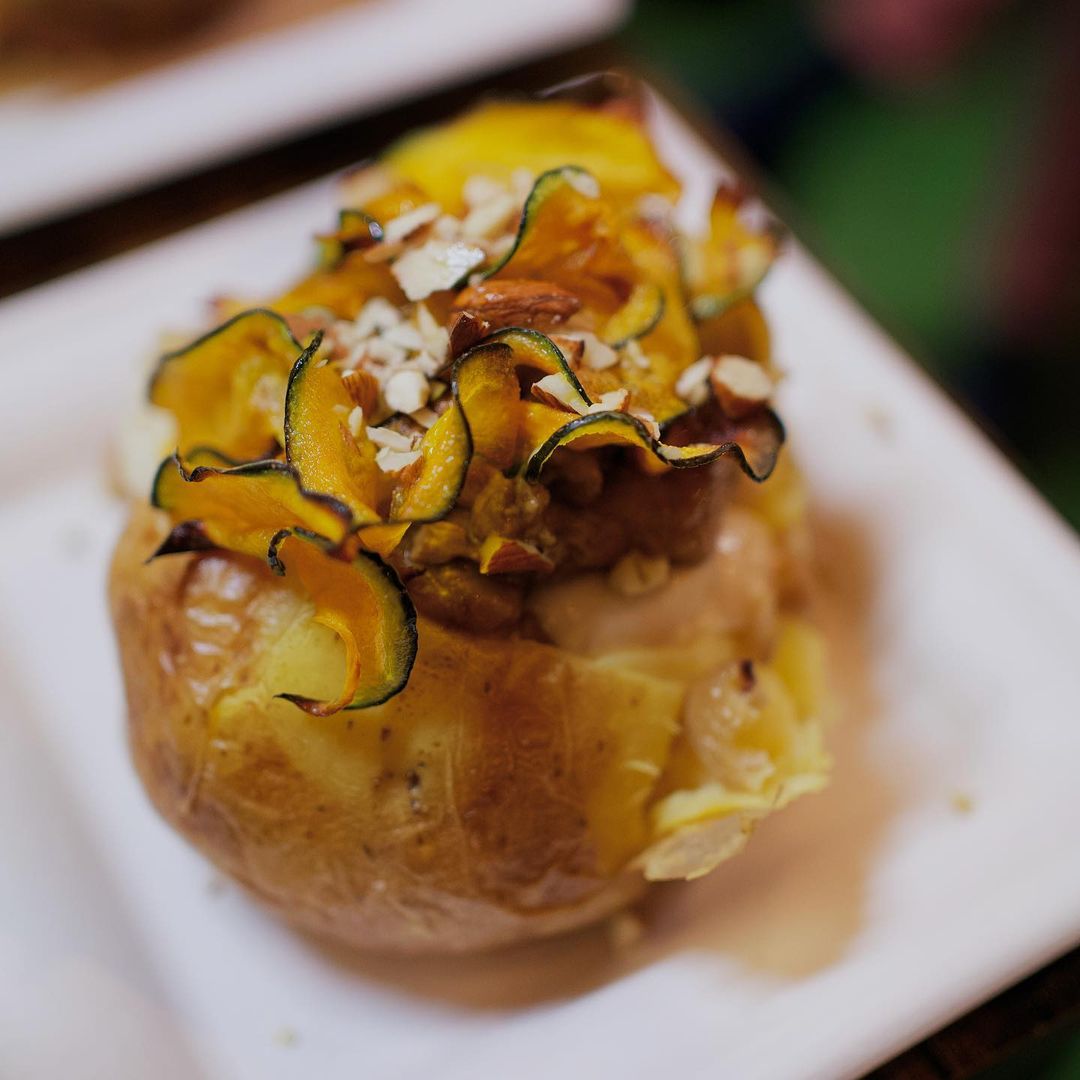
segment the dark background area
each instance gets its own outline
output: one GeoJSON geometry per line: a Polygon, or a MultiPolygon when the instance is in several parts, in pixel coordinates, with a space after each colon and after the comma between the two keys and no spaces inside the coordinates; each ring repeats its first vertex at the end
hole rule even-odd
{"type": "Polygon", "coordinates": [[[735,134],[761,170],[770,200],[805,242],[887,330],[959,399],[1068,519],[1080,527],[1080,363],[1080,3],[983,0],[641,0],[621,39],[628,50],[706,104],[715,122],[735,134]]]}

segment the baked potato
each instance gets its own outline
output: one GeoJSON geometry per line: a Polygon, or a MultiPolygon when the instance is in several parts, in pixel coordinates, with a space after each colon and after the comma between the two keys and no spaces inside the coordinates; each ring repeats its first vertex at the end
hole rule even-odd
{"type": "Polygon", "coordinates": [[[825,782],[823,645],[805,617],[804,494],[769,402],[773,375],[764,325],[751,296],[775,248],[776,234],[743,223],[738,195],[721,190],[705,237],[679,241],[657,200],[676,199],[679,187],[654,154],[632,108],[559,100],[485,106],[446,126],[413,137],[346,182],[339,228],[320,237],[317,269],[265,309],[221,301],[225,324],[162,358],[151,384],[151,402],[171,418],[174,453],[157,468],[151,506],[136,506],[111,566],[110,598],[127,692],[131,752],[157,810],[221,868],[297,926],[357,947],[394,952],[462,952],[548,935],[590,923],[628,904],[650,880],[698,877],[741,848],[758,818],[825,782]]]}

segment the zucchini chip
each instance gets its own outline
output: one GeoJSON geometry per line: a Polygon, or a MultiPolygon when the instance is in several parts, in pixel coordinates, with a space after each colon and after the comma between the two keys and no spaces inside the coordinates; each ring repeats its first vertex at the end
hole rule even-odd
{"type": "Polygon", "coordinates": [[[286,458],[305,488],[330,495],[351,509],[354,527],[362,529],[361,542],[384,554],[390,537],[403,535],[403,529],[381,529],[375,533],[364,528],[391,524],[438,520],[451,510],[463,484],[471,452],[468,429],[457,406],[450,408],[427,430],[417,449],[421,455],[414,464],[396,474],[383,471],[376,460],[376,447],[364,427],[354,436],[346,420],[354,404],[336,367],[309,351],[297,361],[289,380],[285,409],[286,458]]]}
{"type": "Polygon", "coordinates": [[[642,422],[631,414],[618,412],[601,412],[575,418],[556,430],[530,456],[523,468],[525,479],[537,480],[546,463],[559,448],[572,446],[581,450],[613,445],[633,447],[651,452],[660,462],[675,468],[686,468],[704,465],[730,454],[750,478],[758,482],[765,480],[772,472],[785,437],[783,426],[773,410],[764,408],[741,420],[723,419],[723,427],[716,442],[674,446],[654,438],[642,422]]]}
{"type": "Polygon", "coordinates": [[[283,318],[271,310],[253,309],[237,315],[184,348],[161,357],[149,386],[149,401],[174,413],[179,427],[179,448],[182,454],[197,446],[208,447],[231,459],[250,460],[272,455],[282,443],[282,403],[289,372],[304,347],[294,338],[283,318]]]}
{"type": "Polygon", "coordinates": [[[619,241],[619,217],[613,204],[601,196],[601,187],[594,176],[578,166],[565,165],[542,174],[534,184],[524,206],[514,243],[508,252],[485,273],[488,278],[497,276],[553,282],[575,294],[596,317],[609,320],[626,302],[638,280],[638,270],[619,241]]]}
{"type": "Polygon", "coordinates": [[[658,193],[673,201],[679,195],[679,185],[658,158],[642,125],[630,116],[568,100],[549,100],[540,106],[526,102],[490,103],[467,112],[451,122],[417,132],[394,144],[381,160],[399,176],[413,181],[449,213],[461,213],[463,185],[471,176],[480,174],[508,184],[515,171],[523,168],[537,176],[572,161],[592,173],[620,204],[633,206],[643,191],[658,193]]]}
{"type": "Polygon", "coordinates": [[[349,507],[354,526],[377,524],[381,521],[378,506],[380,491],[386,484],[385,476],[375,463],[376,450],[363,429],[356,437],[350,432],[347,418],[354,405],[338,369],[309,350],[297,360],[290,375],[285,400],[284,432],[286,459],[305,488],[327,494],[349,507]]]}
{"type": "Polygon", "coordinates": [[[349,561],[335,557],[303,533],[288,528],[274,535],[268,549],[271,562],[281,567],[287,579],[294,578],[315,606],[314,620],[337,634],[345,648],[345,677],[341,694],[331,701],[319,701],[297,693],[278,694],[313,716],[326,717],[344,709],[353,710],[379,705],[399,693],[407,683],[417,652],[416,610],[394,571],[375,555],[362,551],[349,561]]]}
{"type": "Polygon", "coordinates": [[[744,193],[730,186],[721,186],[715,194],[710,212],[709,235],[688,244],[686,250],[686,273],[691,295],[691,311],[697,320],[719,317],[736,303],[751,296],[767,274],[779,252],[782,234],[778,227],[771,223],[759,229],[752,228],[740,214],[745,202],[744,193]]]}
{"type": "Polygon", "coordinates": [[[272,539],[284,527],[305,530],[329,546],[341,545],[351,528],[352,518],[348,508],[332,497],[304,490],[294,470],[286,463],[274,460],[249,463],[229,468],[200,465],[187,470],[177,453],[163,461],[154,480],[151,504],[170,513],[177,525],[152,557],[214,546],[265,559],[272,539]]]}

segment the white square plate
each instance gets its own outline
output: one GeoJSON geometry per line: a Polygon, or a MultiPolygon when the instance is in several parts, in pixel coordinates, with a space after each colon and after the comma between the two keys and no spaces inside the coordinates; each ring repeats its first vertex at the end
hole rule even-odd
{"type": "MultiPolygon", "coordinates": [[[[123,704],[104,600],[104,568],[122,513],[104,492],[101,461],[106,440],[137,380],[135,358],[152,347],[158,328],[197,323],[203,298],[223,289],[267,291],[300,268],[305,237],[332,217],[331,186],[322,182],[0,304],[0,679],[6,711],[0,774],[0,1074],[25,1078],[381,1078],[718,1077],[832,1080],[861,1073],[1080,940],[1080,798],[1076,774],[1080,753],[1080,555],[1073,537],[970,425],[794,244],[764,288],[779,355],[790,371],[780,406],[812,484],[845,638],[856,641],[848,715],[834,732],[834,785],[763,824],[745,853],[699,883],[656,890],[641,943],[614,955],[601,930],[480,959],[394,963],[339,955],[287,931],[211,870],[155,817],[130,770],[123,739],[123,704]],[[969,814],[953,806],[958,791],[973,800],[969,814]]],[[[658,135],[700,196],[720,165],[670,112],[660,109],[658,135]]]]}
{"type": "Polygon", "coordinates": [[[0,160],[9,163],[0,177],[0,232],[23,227],[48,216],[123,193],[315,126],[392,103],[450,83],[599,36],[615,27],[627,12],[629,0],[357,0],[343,7],[97,87],[74,92],[43,83],[0,91],[0,160]]]}

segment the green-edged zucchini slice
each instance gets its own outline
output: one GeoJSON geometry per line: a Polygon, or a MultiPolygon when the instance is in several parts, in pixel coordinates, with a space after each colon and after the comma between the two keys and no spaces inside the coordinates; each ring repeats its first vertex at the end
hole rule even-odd
{"type": "Polygon", "coordinates": [[[351,509],[354,526],[373,524],[381,521],[378,505],[389,480],[376,465],[376,450],[363,429],[355,438],[349,430],[348,418],[354,404],[337,368],[309,350],[296,361],[289,378],[285,401],[284,431],[286,458],[305,489],[328,494],[351,509]]]}
{"type": "Polygon", "coordinates": [[[299,528],[322,538],[328,546],[341,545],[353,524],[349,508],[329,496],[304,490],[293,468],[277,460],[255,462],[225,469],[204,465],[187,470],[176,453],[161,463],[154,481],[151,504],[169,512],[177,526],[156,552],[155,556],[208,547],[218,547],[265,559],[272,538],[283,528],[299,528]]]}
{"type": "Polygon", "coordinates": [[[595,413],[573,419],[554,432],[531,454],[522,471],[527,480],[538,480],[545,464],[559,448],[572,446],[580,450],[612,445],[628,446],[651,452],[662,462],[676,468],[699,467],[726,455],[732,455],[749,478],[761,482],[771,474],[785,437],[784,429],[778,417],[769,409],[761,409],[753,415],[737,421],[724,418],[724,426],[716,442],[674,446],[654,438],[642,422],[630,414],[618,412],[595,413]]]}
{"type": "Polygon", "coordinates": [[[345,681],[340,695],[331,701],[318,701],[303,695],[288,692],[277,695],[315,716],[326,717],[343,709],[354,710],[382,704],[405,688],[417,653],[416,610],[396,573],[376,555],[360,551],[351,561],[335,557],[302,532],[286,528],[274,535],[269,546],[270,560],[282,568],[286,579],[295,579],[315,606],[314,620],[334,631],[345,647],[345,681]]]}
{"type": "Polygon", "coordinates": [[[643,282],[635,285],[628,300],[605,324],[601,336],[606,343],[615,348],[621,348],[630,342],[644,337],[656,328],[665,313],[665,295],[663,289],[655,282],[643,282]]]}
{"type": "Polygon", "coordinates": [[[782,230],[773,222],[755,230],[739,215],[746,198],[742,192],[728,186],[720,186],[715,194],[710,213],[710,230],[707,236],[687,244],[684,253],[687,279],[691,296],[690,311],[698,321],[718,317],[738,302],[751,296],[764,279],[778,254],[783,236],[782,230]]]}
{"type": "Polygon", "coordinates": [[[523,405],[520,395],[514,347],[506,342],[490,341],[474,347],[455,361],[452,379],[454,406],[464,417],[473,453],[480,456],[499,469],[508,470],[514,464],[523,405]]]}
{"type": "Polygon", "coordinates": [[[544,375],[559,374],[564,376],[570,387],[572,400],[586,410],[592,401],[558,346],[547,335],[532,329],[511,327],[499,331],[485,338],[481,344],[505,344],[511,348],[514,364],[519,369],[535,369],[544,375]]]}
{"type": "MultiPolygon", "coordinates": [[[[421,456],[416,464],[398,474],[383,472],[376,460],[377,451],[364,426],[353,436],[347,421],[353,405],[338,368],[308,352],[298,360],[289,379],[285,416],[286,458],[306,489],[329,494],[352,510],[354,526],[358,528],[394,523],[433,521],[445,516],[453,506],[463,484],[471,453],[468,428],[456,406],[448,410],[427,430],[417,448],[421,456]]],[[[378,536],[378,550],[383,551],[392,531],[365,534],[369,541],[378,536]]]]}
{"type": "Polygon", "coordinates": [[[282,409],[288,375],[303,347],[293,336],[283,318],[268,309],[253,309],[239,314],[182,349],[162,356],[149,386],[149,400],[173,413],[179,425],[179,446],[182,454],[197,446],[208,447],[232,459],[251,460],[270,455],[282,442],[282,409]]]}

